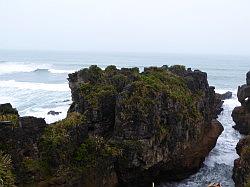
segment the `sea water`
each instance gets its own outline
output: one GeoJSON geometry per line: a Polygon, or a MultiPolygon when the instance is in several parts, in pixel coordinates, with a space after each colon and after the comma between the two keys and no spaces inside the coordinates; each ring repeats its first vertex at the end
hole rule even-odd
{"type": "Polygon", "coordinates": [[[233,98],[225,101],[223,105],[224,110],[218,119],[224,127],[224,131],[218,140],[216,146],[210,153],[199,172],[182,181],[173,183],[165,183],[158,185],[161,187],[201,187],[206,186],[211,182],[221,182],[223,187],[233,187],[234,184],[231,178],[234,159],[238,157],[235,151],[235,146],[240,138],[240,134],[232,128],[234,124],[231,117],[231,113],[234,107],[239,105],[236,95],[238,85],[245,84],[245,73],[250,70],[250,56],[218,55],[195,55],[173,54],[147,54],[125,53],[97,53],[75,52],[15,51],[2,50],[0,53],[0,103],[10,102],[13,106],[17,108],[21,116],[33,116],[45,118],[47,123],[52,123],[66,117],[67,111],[71,103],[71,95],[67,79],[69,73],[94,65],[104,68],[108,65],[115,65],[119,68],[124,67],[139,67],[142,72],[144,67],[180,64],[207,72],[209,84],[215,86],[217,92],[222,93],[228,91],[233,91],[233,98]],[[53,116],[47,114],[51,109],[61,114],[53,116]]]}

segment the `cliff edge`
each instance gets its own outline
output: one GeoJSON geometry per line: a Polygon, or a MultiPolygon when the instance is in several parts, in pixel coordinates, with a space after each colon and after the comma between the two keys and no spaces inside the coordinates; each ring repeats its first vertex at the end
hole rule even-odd
{"type": "Polygon", "coordinates": [[[44,120],[30,117],[20,118],[15,112],[16,118],[5,118],[6,114],[1,114],[0,130],[2,150],[13,158],[13,173],[16,177],[16,182],[21,183],[36,182],[38,186],[115,186],[119,185],[128,186],[151,186],[152,182],[156,182],[164,180],[180,180],[197,171],[202,165],[205,158],[215,145],[218,137],[223,130],[222,125],[215,119],[220,111],[221,101],[216,95],[213,87],[208,85],[206,73],[197,70],[193,71],[182,66],[177,65],[172,67],[164,66],[160,68],[154,67],[146,68],[140,73],[138,68],[126,68],[118,69],[114,66],[108,66],[104,71],[96,66],[91,66],[69,75],[69,85],[71,89],[73,102],[69,109],[67,118],[51,125],[46,125],[44,120]]]}
{"type": "Polygon", "coordinates": [[[238,87],[238,94],[237,92],[238,99],[241,104],[241,106],[237,107],[233,110],[232,114],[233,120],[237,124],[233,127],[241,133],[241,134],[248,135],[240,140],[237,145],[236,149],[238,154],[241,157],[237,159],[234,162],[233,177],[236,187],[243,187],[249,185],[250,185],[249,174],[250,176],[250,121],[250,99],[249,101],[250,95],[250,70],[246,75],[246,84],[243,85],[238,87]]]}

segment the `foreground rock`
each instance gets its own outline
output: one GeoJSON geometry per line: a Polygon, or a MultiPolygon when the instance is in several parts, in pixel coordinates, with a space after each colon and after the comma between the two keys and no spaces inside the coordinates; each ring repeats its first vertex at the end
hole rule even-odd
{"type": "Polygon", "coordinates": [[[159,68],[147,68],[140,74],[138,69],[123,69],[119,70],[112,66],[108,67],[104,72],[97,67],[93,66],[89,69],[84,69],[69,76],[69,81],[72,92],[72,96],[73,104],[71,105],[70,112],[78,112],[86,115],[86,121],[92,124],[92,128],[93,134],[104,137],[110,137],[109,141],[119,142],[127,147],[122,154],[114,164],[115,171],[117,175],[119,183],[127,185],[142,186],[153,181],[157,181],[163,178],[169,180],[178,180],[184,178],[198,170],[201,166],[206,156],[214,146],[218,137],[223,129],[220,123],[216,120],[212,120],[218,112],[218,106],[221,100],[217,100],[213,87],[208,86],[206,72],[186,70],[182,66],[178,66],[159,68]]]}
{"type": "Polygon", "coordinates": [[[236,124],[234,127],[237,130],[239,130],[239,132],[246,135],[250,133],[250,99],[249,101],[250,95],[250,87],[249,82],[250,76],[249,78],[250,72],[247,73],[247,79],[246,77],[247,84],[245,84],[241,86],[238,87],[238,91],[237,95],[238,99],[241,104],[241,106],[237,107],[233,110],[232,115],[233,119],[236,124]]]}
{"type": "MultiPolygon", "coordinates": [[[[11,104],[1,104],[0,107],[0,152],[2,151],[8,154],[12,160],[12,168],[16,176],[15,178],[16,182],[29,182],[29,177],[30,173],[26,171],[25,167],[23,165],[26,159],[36,159],[39,157],[38,144],[40,137],[41,137],[46,126],[45,120],[41,118],[29,117],[19,117],[18,113],[16,109],[12,108],[11,104]],[[8,121],[8,123],[2,124],[1,121],[8,121]]],[[[11,186],[8,181],[14,180],[10,178],[11,172],[7,172],[5,176],[2,176],[0,172],[0,178],[3,179],[4,185],[2,186],[11,186]]]]}
{"type": "MultiPolygon", "coordinates": [[[[237,107],[233,110],[232,117],[236,124],[234,127],[237,131],[238,129],[241,134],[249,135],[250,133],[250,104],[249,100],[250,94],[250,72],[248,72],[246,78],[247,76],[246,81],[248,83],[242,86],[239,86],[238,90],[238,94],[237,94],[239,102],[241,103],[241,106],[237,107]]],[[[236,187],[242,187],[248,185],[250,185],[249,177],[250,173],[250,136],[246,136],[246,137],[240,140],[236,147],[237,153],[240,157],[234,161],[233,177],[236,187]]]]}
{"type": "Polygon", "coordinates": [[[67,118],[52,125],[46,125],[43,119],[31,118],[13,118],[13,127],[2,126],[5,130],[0,129],[1,141],[2,145],[11,145],[3,150],[12,156],[13,161],[14,173],[17,177],[17,182],[22,183],[34,182],[41,186],[116,186],[117,184],[127,186],[152,186],[152,181],[157,182],[164,180],[180,180],[197,171],[202,165],[205,158],[215,145],[218,137],[223,130],[222,125],[215,119],[219,113],[221,100],[215,95],[214,88],[208,85],[206,73],[197,70],[193,71],[182,66],[177,66],[157,68],[146,68],[141,74],[137,68],[117,70],[115,66],[109,66],[103,71],[95,65],[69,75],[69,83],[72,93],[73,102],[68,112],[67,118]]]}

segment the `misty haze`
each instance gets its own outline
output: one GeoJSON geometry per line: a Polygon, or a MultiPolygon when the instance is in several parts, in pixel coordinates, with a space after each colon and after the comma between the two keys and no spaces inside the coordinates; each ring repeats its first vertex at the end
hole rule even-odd
{"type": "Polygon", "coordinates": [[[250,186],[250,94],[250,1],[244,0],[202,0],[104,0],[0,0],[0,162],[0,187],[59,187],[231,187],[245,187],[250,186]]]}

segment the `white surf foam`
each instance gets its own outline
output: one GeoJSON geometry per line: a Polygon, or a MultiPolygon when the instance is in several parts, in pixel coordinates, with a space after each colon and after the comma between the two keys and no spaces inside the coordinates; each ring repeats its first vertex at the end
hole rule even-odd
{"type": "Polygon", "coordinates": [[[47,64],[38,64],[32,63],[16,62],[3,62],[5,63],[0,63],[0,74],[7,74],[21,72],[31,72],[36,70],[37,69],[47,69],[51,68],[51,65],[47,64]]]}
{"type": "Polygon", "coordinates": [[[65,106],[61,106],[53,108],[33,108],[22,112],[22,116],[32,116],[36,117],[45,118],[46,123],[50,124],[63,119],[66,118],[67,114],[67,111],[69,107],[69,105],[63,105],[65,106]],[[52,110],[58,112],[62,112],[58,115],[48,115],[48,112],[52,110]]]}
{"type": "Polygon", "coordinates": [[[66,74],[70,73],[73,73],[77,70],[68,70],[54,69],[49,69],[48,71],[55,74],[63,74],[68,73],[66,74]]]}
{"type": "Polygon", "coordinates": [[[0,104],[9,103],[13,103],[14,102],[13,98],[5,96],[1,96],[0,100],[0,104]]]}
{"type": "Polygon", "coordinates": [[[28,90],[38,90],[55,91],[70,91],[69,87],[67,83],[61,84],[49,84],[41,83],[23,82],[18,82],[14,80],[10,80],[6,81],[0,81],[0,88],[14,88],[28,90]]]}
{"type": "Polygon", "coordinates": [[[52,65],[48,64],[31,63],[25,62],[3,62],[1,63],[0,64],[0,75],[3,74],[8,74],[22,72],[33,72],[37,70],[47,70],[51,73],[56,74],[61,74],[65,73],[66,74],[75,72],[77,70],[69,70],[59,69],[55,69],[52,65]]]}

